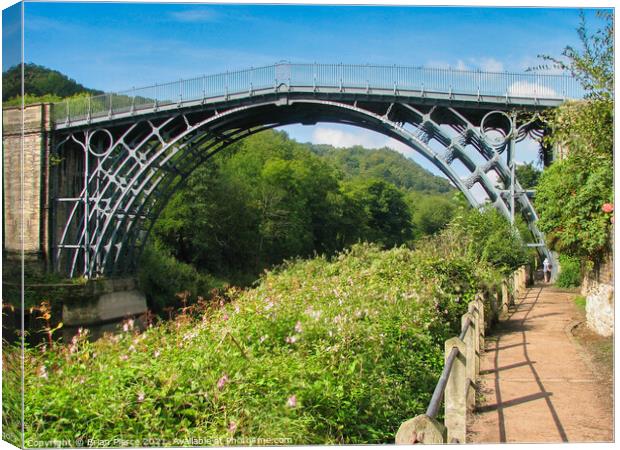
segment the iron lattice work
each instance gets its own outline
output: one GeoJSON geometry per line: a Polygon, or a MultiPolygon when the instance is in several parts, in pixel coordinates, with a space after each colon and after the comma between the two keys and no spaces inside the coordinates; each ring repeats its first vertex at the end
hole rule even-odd
{"type": "Polygon", "coordinates": [[[551,257],[544,244],[544,237],[536,226],[537,217],[526,192],[519,186],[514,173],[514,145],[528,136],[540,137],[542,130],[534,111],[551,105],[526,100],[517,111],[514,103],[498,103],[497,99],[455,99],[452,92],[446,98],[415,96],[395,89],[385,92],[371,86],[363,92],[342,87],[291,89],[291,85],[279,84],[267,93],[247,92],[245,96],[179,104],[172,108],[151,107],[135,115],[135,110],[121,114],[117,112],[95,120],[92,115],[63,122],[54,133],[53,152],[63,161],[52,170],[52,236],[53,260],[56,270],[75,276],[109,275],[133,271],[141,250],[155,221],[171,196],[187,179],[192,171],[229,145],[254,133],[284,125],[326,122],[354,125],[381,133],[399,141],[416,151],[440,169],[474,206],[480,207],[479,193],[483,191],[488,201],[509,219],[519,212],[528,224],[540,253],[551,257]],[[469,173],[464,177],[457,175],[456,165],[469,173]]]}

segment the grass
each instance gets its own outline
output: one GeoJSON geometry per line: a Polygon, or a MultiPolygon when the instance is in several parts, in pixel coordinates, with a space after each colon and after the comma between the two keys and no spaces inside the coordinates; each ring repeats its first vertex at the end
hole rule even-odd
{"type": "Polygon", "coordinates": [[[581,311],[585,312],[586,306],[586,298],[583,296],[579,295],[575,297],[574,302],[579,309],[581,311]]]}
{"type": "MultiPolygon", "coordinates": [[[[82,332],[70,344],[26,349],[25,367],[25,442],[60,440],[75,443],[89,439],[125,439],[134,442],[155,442],[168,445],[191,445],[197,437],[218,443],[281,439],[287,444],[391,443],[400,424],[425,410],[443,365],[443,340],[456,334],[462,313],[481,285],[489,280],[488,266],[458,256],[433,258],[420,251],[398,248],[387,251],[361,244],[331,260],[322,257],[288,263],[275,271],[266,273],[257,288],[243,292],[231,290],[225,296],[200,301],[174,320],[156,325],[140,334],[126,324],[127,331],[91,343],[82,332]]],[[[5,432],[18,430],[17,399],[6,397],[3,406],[5,432]]],[[[4,371],[3,384],[5,390],[18,381],[18,371],[4,371]]],[[[5,348],[5,368],[18,358],[17,348],[5,348]]]]}

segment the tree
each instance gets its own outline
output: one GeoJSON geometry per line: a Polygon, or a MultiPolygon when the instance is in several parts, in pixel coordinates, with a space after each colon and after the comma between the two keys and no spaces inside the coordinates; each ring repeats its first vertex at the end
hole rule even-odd
{"type": "Polygon", "coordinates": [[[363,212],[363,219],[358,225],[360,239],[378,243],[386,247],[403,244],[412,237],[411,215],[405,202],[403,192],[390,183],[379,179],[367,179],[357,178],[344,185],[344,192],[351,200],[358,210],[363,212]]]}
{"type": "Polygon", "coordinates": [[[568,156],[563,160],[556,162],[542,174],[538,187],[535,204],[540,215],[539,228],[546,233],[551,247],[570,256],[593,260],[599,258],[607,249],[612,220],[613,184],[613,16],[603,12],[604,28],[591,34],[587,31],[583,15],[578,32],[582,45],[581,51],[567,46],[561,60],[546,56],[545,60],[550,60],[569,70],[579,79],[587,93],[586,100],[566,103],[550,113],[547,118],[551,133],[548,139],[550,143],[568,148],[568,156]]]}
{"type": "Polygon", "coordinates": [[[534,167],[533,163],[518,164],[515,169],[516,173],[516,177],[520,184],[523,189],[533,189],[537,186],[541,173],[541,171],[534,167]]]}
{"type": "Polygon", "coordinates": [[[410,208],[414,233],[416,237],[435,234],[442,229],[451,221],[458,206],[456,202],[448,197],[441,195],[421,194],[416,192],[412,192],[407,195],[406,199],[410,208]]]}
{"type": "MultiPolygon", "coordinates": [[[[58,99],[71,96],[82,93],[101,94],[104,92],[86,88],[60,72],[38,65],[29,63],[24,65],[24,91],[26,95],[37,97],[49,96],[53,99],[58,99]]],[[[21,95],[21,65],[17,65],[12,67],[3,73],[3,102],[21,95]]]]}

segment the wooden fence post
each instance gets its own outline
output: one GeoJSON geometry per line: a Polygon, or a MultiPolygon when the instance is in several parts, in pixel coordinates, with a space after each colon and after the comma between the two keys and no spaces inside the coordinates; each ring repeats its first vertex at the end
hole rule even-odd
{"type": "Polygon", "coordinates": [[[419,443],[428,444],[442,444],[446,442],[446,430],[445,426],[427,415],[423,414],[408,420],[401,425],[396,433],[395,444],[415,444],[419,443]]]}
{"type": "Polygon", "coordinates": [[[478,334],[478,315],[475,303],[473,302],[469,304],[469,312],[463,315],[461,323],[462,328],[466,325],[468,320],[471,322],[465,334],[463,340],[466,346],[466,371],[465,388],[466,410],[473,411],[475,400],[475,390],[474,388],[479,367],[479,361],[477,357],[480,354],[477,348],[479,343],[478,334]]]}
{"type": "Polygon", "coordinates": [[[502,303],[501,301],[502,309],[502,313],[507,313],[509,309],[510,303],[508,284],[506,280],[502,281],[501,289],[502,303]]]}
{"type": "Polygon", "coordinates": [[[445,405],[444,420],[447,431],[447,442],[451,443],[455,441],[461,443],[465,443],[466,435],[466,389],[467,370],[466,366],[467,362],[467,350],[465,342],[457,337],[453,337],[445,342],[445,361],[447,361],[452,350],[455,346],[459,351],[456,357],[447,381],[444,397],[445,405]]]}
{"type": "Polygon", "coordinates": [[[484,344],[486,325],[485,305],[484,298],[484,294],[480,294],[476,297],[475,304],[478,316],[478,324],[479,322],[478,333],[479,339],[478,350],[484,348],[484,344]]]}

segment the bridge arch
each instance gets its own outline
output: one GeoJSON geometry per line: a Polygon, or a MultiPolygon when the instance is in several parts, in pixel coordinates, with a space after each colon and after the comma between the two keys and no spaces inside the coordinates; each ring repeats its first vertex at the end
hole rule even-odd
{"type": "MultiPolygon", "coordinates": [[[[371,130],[400,141],[434,164],[465,196],[472,206],[480,207],[472,191],[476,184],[480,185],[493,205],[504,215],[509,216],[509,207],[502,189],[498,188],[488,174],[493,170],[505,185],[509,185],[511,172],[500,154],[506,150],[506,144],[495,148],[485,141],[479,128],[455,108],[449,106],[417,105],[397,101],[383,102],[364,102],[323,99],[312,96],[297,98],[280,95],[269,99],[261,99],[222,110],[191,110],[144,117],[139,120],[67,130],[59,136],[54,150],[58,155],[76,149],[83,153],[84,182],[71,209],[62,220],[56,236],[57,243],[54,255],[57,270],[73,276],[83,274],[89,277],[131,270],[149,234],[153,224],[172,195],[194,170],[218,152],[249,135],[272,128],[298,123],[313,124],[320,122],[348,124],[371,130]],[[461,163],[471,172],[467,178],[460,178],[452,165],[456,160],[461,163]],[[472,157],[472,151],[485,162],[479,164],[472,157]]],[[[526,195],[519,194],[517,201],[534,236],[544,245],[544,239],[535,226],[536,214],[526,195]]]]}

